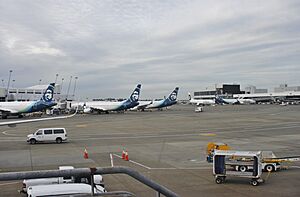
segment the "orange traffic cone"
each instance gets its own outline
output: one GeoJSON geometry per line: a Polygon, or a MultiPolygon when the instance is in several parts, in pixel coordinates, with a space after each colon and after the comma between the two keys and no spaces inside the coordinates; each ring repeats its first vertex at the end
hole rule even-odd
{"type": "Polygon", "coordinates": [[[88,158],[88,153],[85,147],[84,154],[83,155],[84,159],[88,159],[89,157],[88,158]]]}
{"type": "Polygon", "coordinates": [[[125,153],[125,161],[129,161],[129,158],[127,150],[125,153]]]}
{"type": "Polygon", "coordinates": [[[125,160],[125,150],[123,148],[122,155],[122,159],[125,160]]]}

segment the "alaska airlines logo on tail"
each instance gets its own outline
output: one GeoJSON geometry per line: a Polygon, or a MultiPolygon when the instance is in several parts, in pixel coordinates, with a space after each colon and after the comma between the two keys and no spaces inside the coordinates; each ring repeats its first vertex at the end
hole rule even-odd
{"type": "Polygon", "coordinates": [[[49,89],[48,89],[45,94],[45,100],[47,101],[51,101],[53,97],[53,91],[49,89]]]}
{"type": "Polygon", "coordinates": [[[177,94],[178,93],[174,92],[170,95],[170,100],[173,101],[175,101],[177,98],[177,94]]]}
{"type": "Polygon", "coordinates": [[[40,99],[46,102],[51,102],[53,100],[53,96],[55,84],[53,83],[51,83],[48,87],[44,93],[42,98],[40,99]]]}
{"type": "Polygon", "coordinates": [[[136,90],[132,93],[131,100],[134,102],[138,101],[139,97],[139,92],[136,90]]]}

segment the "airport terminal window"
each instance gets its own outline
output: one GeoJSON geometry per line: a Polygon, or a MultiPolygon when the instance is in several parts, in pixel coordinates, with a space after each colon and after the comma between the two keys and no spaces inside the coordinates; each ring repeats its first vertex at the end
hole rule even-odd
{"type": "Polygon", "coordinates": [[[52,134],[52,130],[46,130],[45,129],[44,134],[52,134]]]}
{"type": "Polygon", "coordinates": [[[35,134],[38,135],[42,135],[42,130],[40,130],[35,134]]]}
{"type": "Polygon", "coordinates": [[[55,131],[54,129],[54,134],[60,134],[64,133],[64,130],[62,129],[56,129],[55,131]]]}

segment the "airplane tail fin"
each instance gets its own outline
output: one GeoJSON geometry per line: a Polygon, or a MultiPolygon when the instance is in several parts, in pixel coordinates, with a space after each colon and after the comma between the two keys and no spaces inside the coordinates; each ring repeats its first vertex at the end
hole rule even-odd
{"type": "Polygon", "coordinates": [[[177,96],[179,89],[179,87],[176,87],[168,97],[169,100],[172,101],[176,101],[177,100],[177,96]]]}
{"type": "Polygon", "coordinates": [[[138,84],[130,96],[129,100],[132,102],[138,102],[140,93],[141,85],[142,84],[138,84]]]}
{"type": "Polygon", "coordinates": [[[224,102],[224,100],[222,99],[223,98],[218,95],[216,95],[215,98],[215,102],[218,104],[223,104],[224,102]]]}
{"type": "Polygon", "coordinates": [[[50,83],[48,87],[45,91],[41,99],[42,100],[46,102],[51,102],[53,99],[54,90],[55,86],[55,83],[50,83]]]}
{"type": "Polygon", "coordinates": [[[188,92],[188,98],[190,102],[191,98],[192,100],[190,92],[188,92]]]}

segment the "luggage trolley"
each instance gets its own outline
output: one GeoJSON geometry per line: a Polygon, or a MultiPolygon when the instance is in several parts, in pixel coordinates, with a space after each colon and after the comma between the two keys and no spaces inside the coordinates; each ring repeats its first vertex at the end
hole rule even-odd
{"type": "Polygon", "coordinates": [[[233,176],[245,178],[251,178],[250,184],[254,186],[258,185],[265,181],[261,178],[262,172],[262,151],[241,151],[219,150],[215,150],[213,158],[213,175],[214,173],[216,183],[219,184],[224,183],[227,176],[233,176]],[[248,166],[248,169],[252,169],[252,171],[236,171],[232,166],[248,166]]]}

